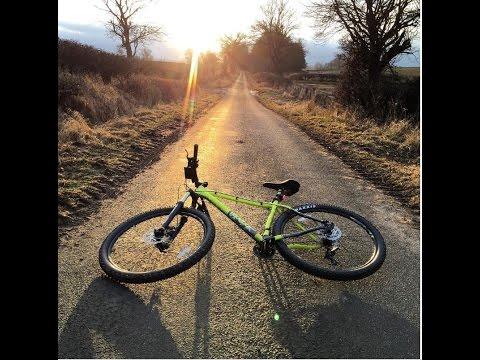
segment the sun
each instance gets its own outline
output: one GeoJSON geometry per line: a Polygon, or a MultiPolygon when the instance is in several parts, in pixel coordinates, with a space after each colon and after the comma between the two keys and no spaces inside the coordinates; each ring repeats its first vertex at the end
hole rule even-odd
{"type": "Polygon", "coordinates": [[[205,26],[202,28],[195,26],[195,24],[191,24],[193,25],[184,31],[186,32],[179,34],[180,39],[179,44],[182,47],[186,49],[191,49],[195,52],[200,53],[204,52],[209,51],[217,52],[220,48],[219,41],[220,35],[218,34],[216,29],[205,26]]]}
{"type": "Polygon", "coordinates": [[[191,49],[199,53],[209,51],[218,52],[220,48],[219,40],[222,35],[224,30],[221,22],[222,16],[213,2],[194,1],[188,3],[187,10],[182,14],[180,23],[175,24],[176,26],[171,29],[172,40],[178,48],[183,48],[184,50],[191,49]]]}
{"type": "Polygon", "coordinates": [[[217,43],[218,39],[215,38],[215,34],[204,29],[204,30],[200,31],[196,34],[192,34],[192,38],[186,39],[185,43],[190,45],[187,47],[192,49],[194,53],[201,53],[207,51],[217,51],[219,44],[217,43]]]}
{"type": "Polygon", "coordinates": [[[176,50],[181,55],[188,49],[204,52],[209,51],[219,53],[221,49],[220,40],[224,35],[248,31],[256,16],[259,6],[259,0],[244,0],[240,2],[221,0],[209,0],[205,1],[195,0],[176,0],[172,1],[154,1],[147,12],[142,13],[142,22],[155,24],[165,29],[165,45],[176,50]]]}

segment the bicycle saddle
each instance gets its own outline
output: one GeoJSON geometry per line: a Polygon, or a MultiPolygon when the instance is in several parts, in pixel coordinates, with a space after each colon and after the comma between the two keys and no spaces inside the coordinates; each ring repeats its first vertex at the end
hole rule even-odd
{"type": "Polygon", "coordinates": [[[282,190],[285,195],[290,196],[294,194],[299,191],[300,186],[299,182],[298,182],[294,180],[291,179],[276,183],[270,182],[265,182],[263,185],[264,187],[276,190],[282,190]]]}

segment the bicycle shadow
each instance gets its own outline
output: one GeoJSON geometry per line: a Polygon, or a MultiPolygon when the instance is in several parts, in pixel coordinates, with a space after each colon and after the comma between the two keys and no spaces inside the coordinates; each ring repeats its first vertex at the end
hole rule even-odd
{"type": "Polygon", "coordinates": [[[275,262],[259,260],[261,270],[267,289],[267,293],[279,316],[279,321],[272,320],[271,327],[281,343],[288,348],[293,358],[418,358],[420,354],[419,342],[420,336],[419,330],[413,326],[406,320],[391,312],[379,306],[366,303],[355,295],[345,290],[341,293],[339,302],[325,306],[319,302],[318,306],[307,306],[288,294],[295,294],[295,290],[286,288],[283,283],[275,262]]]}
{"type": "Polygon", "coordinates": [[[93,280],[80,299],[59,337],[58,346],[58,358],[96,358],[95,348],[101,348],[102,354],[111,353],[109,357],[144,358],[182,358],[170,333],[164,326],[157,309],[159,297],[155,290],[148,305],[146,304],[126,286],[114,282],[105,277],[100,277],[93,280]]]}
{"type": "Polygon", "coordinates": [[[195,330],[192,354],[192,358],[210,358],[209,347],[209,315],[211,295],[211,279],[212,257],[213,248],[211,249],[205,257],[201,260],[197,266],[197,282],[195,296],[195,312],[196,316],[195,321],[195,330]]]}

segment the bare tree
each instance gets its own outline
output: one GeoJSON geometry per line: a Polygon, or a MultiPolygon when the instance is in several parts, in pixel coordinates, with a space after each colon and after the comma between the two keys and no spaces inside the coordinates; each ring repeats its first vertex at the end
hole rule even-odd
{"type": "Polygon", "coordinates": [[[380,76],[385,69],[391,66],[392,62],[398,55],[412,53],[411,40],[415,35],[420,19],[419,0],[323,0],[325,1],[313,2],[307,9],[307,14],[314,19],[317,38],[324,38],[334,32],[340,31],[346,34],[348,46],[357,57],[357,62],[365,65],[368,76],[368,83],[371,88],[375,89],[378,84],[380,76]]]}
{"type": "Polygon", "coordinates": [[[281,72],[281,65],[284,49],[290,45],[292,41],[291,37],[294,30],[298,28],[295,18],[294,12],[288,8],[288,0],[270,0],[263,6],[261,6],[262,16],[252,27],[252,31],[253,35],[256,39],[256,45],[263,47],[268,54],[272,69],[276,73],[281,72]]]}
{"type": "Polygon", "coordinates": [[[226,72],[233,72],[240,68],[241,69],[245,68],[247,64],[248,52],[248,45],[247,36],[243,33],[237,33],[233,35],[225,35],[220,39],[221,47],[221,54],[223,61],[224,67],[226,72]]]}
{"type": "Polygon", "coordinates": [[[159,26],[135,24],[132,19],[145,5],[145,1],[141,0],[102,0],[104,5],[103,10],[107,11],[112,17],[106,24],[109,34],[113,37],[119,38],[121,42],[120,47],[126,50],[126,56],[130,58],[135,56],[139,47],[150,41],[159,40],[164,34],[159,26]]]}
{"type": "Polygon", "coordinates": [[[269,0],[265,5],[261,6],[262,16],[252,27],[252,32],[259,36],[264,33],[269,32],[277,33],[286,37],[290,37],[293,31],[297,29],[298,25],[296,22],[294,12],[288,8],[288,0],[269,0]]]}

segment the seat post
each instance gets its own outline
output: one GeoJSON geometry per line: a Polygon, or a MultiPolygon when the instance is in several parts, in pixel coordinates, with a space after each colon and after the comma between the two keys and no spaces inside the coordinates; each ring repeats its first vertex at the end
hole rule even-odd
{"type": "Polygon", "coordinates": [[[280,189],[279,189],[276,194],[273,200],[274,201],[276,200],[280,202],[283,200],[283,191],[280,189]]]}
{"type": "Polygon", "coordinates": [[[272,202],[273,202],[270,212],[265,223],[264,230],[262,235],[264,238],[270,235],[270,233],[273,221],[276,214],[277,208],[278,203],[282,200],[279,199],[282,197],[282,191],[278,190],[276,196],[272,202]]]}

